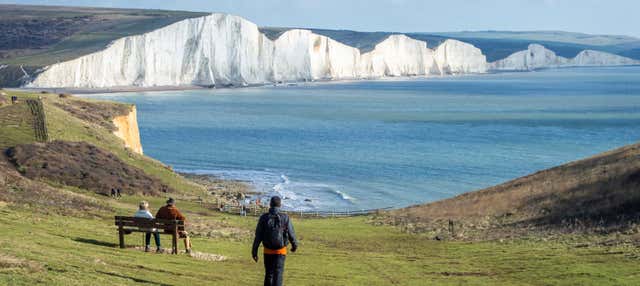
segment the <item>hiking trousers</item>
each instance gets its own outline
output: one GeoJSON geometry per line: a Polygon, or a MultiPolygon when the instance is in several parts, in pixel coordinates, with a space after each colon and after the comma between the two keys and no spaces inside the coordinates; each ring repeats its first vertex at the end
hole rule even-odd
{"type": "Polygon", "coordinates": [[[284,267],[286,255],[268,254],[264,254],[264,261],[265,271],[264,286],[283,286],[283,277],[284,267]]]}

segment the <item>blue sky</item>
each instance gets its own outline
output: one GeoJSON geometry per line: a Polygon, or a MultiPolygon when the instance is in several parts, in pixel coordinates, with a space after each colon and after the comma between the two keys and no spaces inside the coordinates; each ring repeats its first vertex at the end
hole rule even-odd
{"type": "Polygon", "coordinates": [[[0,3],[93,6],[133,8],[151,8],[231,13],[242,16],[262,26],[285,26],[359,30],[364,31],[431,32],[474,30],[558,30],[599,34],[619,34],[640,37],[640,1],[636,0],[438,0],[257,0],[115,0],[109,1],[63,0],[30,0],[12,1],[0,0],[0,3]]]}

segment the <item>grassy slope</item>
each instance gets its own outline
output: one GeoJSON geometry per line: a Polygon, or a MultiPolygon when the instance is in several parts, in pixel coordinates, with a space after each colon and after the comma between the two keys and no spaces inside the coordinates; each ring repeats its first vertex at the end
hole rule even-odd
{"type": "Polygon", "coordinates": [[[572,162],[509,181],[502,184],[477,191],[465,193],[452,198],[426,204],[413,206],[390,212],[392,223],[411,224],[412,231],[437,233],[442,229],[446,229],[449,220],[455,221],[464,236],[468,238],[474,237],[482,239],[530,233],[585,232],[607,233],[624,232],[636,232],[636,227],[640,222],[640,143],[629,145],[588,158],[572,162]]]}
{"type": "MultiPolygon", "coordinates": [[[[75,58],[81,55],[97,51],[103,48],[112,41],[126,36],[148,32],[185,19],[206,15],[208,13],[179,11],[153,10],[76,7],[13,5],[0,5],[0,17],[2,21],[27,22],[35,19],[46,23],[54,24],[66,21],[73,23],[52,30],[48,38],[40,39],[29,45],[13,45],[9,47],[0,46],[0,50],[12,50],[29,49],[29,52],[20,51],[16,56],[0,59],[0,63],[13,64],[21,64],[29,66],[42,66],[75,58]],[[85,21],[77,21],[81,17],[85,21]],[[60,33],[59,37],[54,33],[60,33]],[[70,32],[70,36],[64,36],[70,32]]],[[[26,29],[39,29],[46,28],[37,25],[26,26],[26,29]]]]}
{"type": "MultiPolygon", "coordinates": [[[[622,246],[575,248],[576,243],[568,240],[551,242],[520,240],[513,240],[505,243],[495,242],[468,243],[462,242],[440,242],[401,232],[394,228],[370,225],[364,217],[342,219],[307,219],[294,221],[301,240],[300,252],[288,256],[286,278],[288,285],[501,285],[634,285],[640,281],[637,269],[637,253],[622,246]]],[[[49,285],[117,284],[126,285],[141,282],[175,285],[260,285],[263,265],[250,261],[250,235],[241,238],[197,237],[193,241],[196,251],[224,255],[228,260],[221,262],[209,262],[182,255],[177,256],[149,254],[131,248],[123,250],[116,247],[117,239],[111,216],[90,219],[34,214],[27,210],[6,206],[0,208],[0,221],[9,235],[0,238],[0,266],[10,258],[21,260],[21,264],[0,268],[0,284],[23,285],[42,283],[49,285]]],[[[211,212],[191,206],[187,216],[194,218],[196,212],[206,215],[206,220],[219,222],[250,231],[257,219],[250,217],[244,218],[211,212]]],[[[126,214],[135,208],[133,204],[117,203],[118,213],[126,214]]],[[[129,245],[140,245],[140,235],[131,235],[126,237],[129,245]]],[[[162,236],[164,247],[168,246],[169,238],[162,236]]]]}
{"type": "Polygon", "coordinates": [[[23,143],[30,143],[36,141],[35,134],[33,128],[33,117],[29,108],[26,104],[18,104],[15,105],[0,107],[0,149],[4,150],[8,147],[23,143]]]}

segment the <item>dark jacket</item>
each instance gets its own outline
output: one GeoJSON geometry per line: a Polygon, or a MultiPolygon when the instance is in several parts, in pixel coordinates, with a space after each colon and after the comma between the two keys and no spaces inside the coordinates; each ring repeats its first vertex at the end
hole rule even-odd
{"type": "Polygon", "coordinates": [[[287,235],[284,237],[288,237],[288,241],[285,240],[284,242],[285,248],[290,241],[292,248],[297,248],[298,243],[296,237],[294,229],[290,219],[289,219],[288,215],[279,212],[279,208],[270,208],[268,213],[262,214],[259,220],[256,228],[255,237],[252,249],[252,254],[255,258],[257,255],[259,246],[262,242],[268,226],[269,214],[273,215],[275,214],[279,215],[281,220],[286,226],[285,230],[287,235]]]}

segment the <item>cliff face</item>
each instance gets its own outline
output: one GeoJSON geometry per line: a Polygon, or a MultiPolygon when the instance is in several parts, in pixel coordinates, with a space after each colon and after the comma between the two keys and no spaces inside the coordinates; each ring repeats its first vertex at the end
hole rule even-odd
{"type": "Polygon", "coordinates": [[[440,70],[440,74],[452,74],[475,73],[483,73],[487,71],[487,66],[486,57],[483,55],[481,50],[470,44],[455,40],[450,39],[445,41],[435,49],[435,60],[440,70]]]}
{"type": "Polygon", "coordinates": [[[209,16],[185,20],[145,34],[127,37],[116,40],[104,50],[69,61],[50,66],[30,84],[30,86],[71,87],[153,86],[198,84],[202,85],[267,82],[271,77],[269,70],[272,63],[273,43],[260,33],[256,25],[252,23],[235,16],[215,14],[209,16]]]}
{"type": "Polygon", "coordinates": [[[282,81],[365,78],[387,76],[402,76],[476,72],[486,72],[486,59],[479,49],[458,41],[447,41],[435,51],[427,48],[426,42],[413,39],[403,35],[393,35],[377,45],[373,51],[363,54],[357,49],[307,30],[289,30],[273,41],[260,32],[255,24],[236,16],[221,14],[213,14],[208,16],[184,20],[148,33],[119,39],[104,50],[69,61],[49,66],[30,83],[27,87],[58,87],[99,88],[123,86],[169,86],[192,85],[217,86],[259,84],[282,81]]]}
{"type": "Polygon", "coordinates": [[[640,62],[632,59],[604,52],[588,50],[584,50],[571,60],[557,55],[552,51],[539,44],[530,44],[527,50],[517,52],[504,59],[489,64],[490,69],[495,70],[503,70],[524,71],[545,68],[571,67],[588,66],[607,66],[630,65],[640,64],[640,62]]]}
{"type": "Polygon", "coordinates": [[[426,42],[413,39],[403,35],[391,35],[383,41],[377,44],[372,51],[362,55],[359,69],[360,71],[360,77],[373,77],[418,75],[441,74],[434,61],[433,50],[427,48],[426,42]]]}
{"type": "Polygon", "coordinates": [[[283,33],[279,38],[275,40],[275,46],[273,67],[274,73],[274,81],[316,80],[319,79],[337,79],[354,78],[358,76],[357,65],[360,55],[358,50],[333,40],[325,36],[318,35],[306,30],[294,29],[283,33]]]}
{"type": "Polygon", "coordinates": [[[120,116],[113,118],[113,122],[117,129],[113,134],[121,138],[125,143],[125,147],[129,148],[135,152],[139,154],[143,154],[143,151],[140,138],[138,125],[137,120],[137,111],[135,105],[131,107],[129,114],[120,116]]]}
{"type": "Polygon", "coordinates": [[[635,60],[633,59],[604,52],[591,50],[585,50],[580,52],[577,56],[573,58],[571,64],[575,66],[605,66],[628,65],[636,65],[640,64],[640,61],[635,60]]]}

